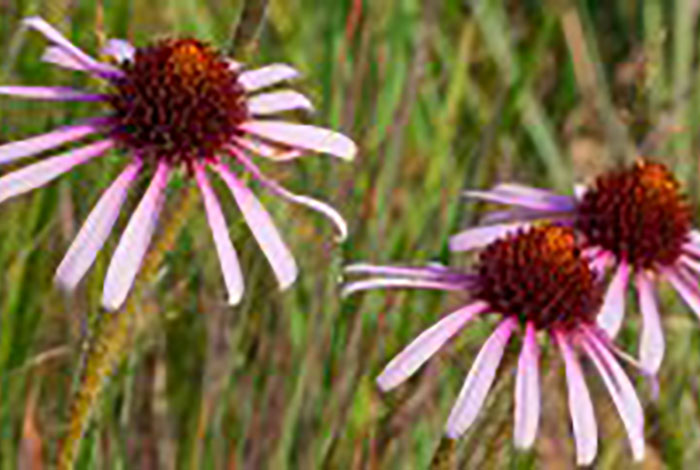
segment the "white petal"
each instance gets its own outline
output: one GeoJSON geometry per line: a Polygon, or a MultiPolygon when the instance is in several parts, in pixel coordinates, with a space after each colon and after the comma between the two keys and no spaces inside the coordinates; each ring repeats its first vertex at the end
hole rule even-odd
{"type": "Polygon", "coordinates": [[[297,92],[289,90],[283,90],[254,96],[248,99],[247,105],[250,113],[254,115],[269,115],[292,110],[301,110],[309,112],[314,111],[314,107],[308,98],[297,92]]]}
{"type": "Polygon", "coordinates": [[[479,301],[462,308],[448,315],[418,336],[389,363],[377,378],[377,383],[383,391],[387,391],[401,384],[413,374],[468,322],[488,308],[486,303],[479,301]]]}
{"type": "Polygon", "coordinates": [[[407,288],[418,289],[426,289],[448,291],[464,291],[470,284],[464,281],[461,282],[449,280],[437,280],[401,278],[377,277],[349,283],[345,285],[341,292],[341,297],[346,297],[358,292],[381,288],[394,288],[403,289],[407,288]]]}
{"type": "Polygon", "coordinates": [[[194,164],[195,176],[203,198],[208,221],[215,243],[222,271],[229,296],[229,304],[235,305],[240,302],[244,289],[244,282],[236,252],[230,238],[226,222],[218,200],[208,180],[203,167],[199,164],[194,164]]]}
{"type": "Polygon", "coordinates": [[[277,84],[277,83],[294,79],[299,76],[299,72],[287,65],[283,64],[272,64],[259,69],[249,71],[241,73],[239,77],[239,83],[243,86],[246,91],[250,92],[277,84]]]}
{"type": "Polygon", "coordinates": [[[120,39],[109,39],[102,50],[102,54],[111,56],[120,63],[129,61],[133,61],[136,50],[128,41],[120,39]]]}
{"type": "Polygon", "coordinates": [[[124,303],[133,284],[155,230],[160,212],[162,207],[170,169],[166,162],[160,161],[154,176],[141,201],[132,215],[115,251],[108,268],[104,284],[102,303],[107,310],[113,311],[118,309],[124,303]]]}
{"type": "Polygon", "coordinates": [[[351,139],[340,133],[319,127],[301,124],[296,124],[278,121],[266,121],[255,120],[242,123],[239,128],[243,131],[268,140],[301,149],[322,153],[327,153],[351,161],[357,153],[357,147],[351,139]]]}
{"type": "Polygon", "coordinates": [[[55,282],[62,288],[66,290],[73,290],[93,263],[98,253],[112,229],[117,219],[131,183],[139,173],[141,166],[141,161],[135,161],[127,167],[103,194],[87,218],[63,259],[55,274],[55,282]]]}
{"type": "Polygon", "coordinates": [[[482,407],[489,390],[493,382],[505,348],[513,330],[517,324],[517,320],[513,317],[509,317],[501,323],[483,345],[472,366],[448,419],[446,433],[449,438],[455,439],[464,433],[473,423],[482,407]]]}
{"type": "Polygon", "coordinates": [[[255,196],[226,166],[220,164],[213,167],[229,187],[248,225],[270,264],[282,290],[288,288],[295,280],[298,274],[298,269],[293,256],[282,239],[269,214],[255,196]]]}

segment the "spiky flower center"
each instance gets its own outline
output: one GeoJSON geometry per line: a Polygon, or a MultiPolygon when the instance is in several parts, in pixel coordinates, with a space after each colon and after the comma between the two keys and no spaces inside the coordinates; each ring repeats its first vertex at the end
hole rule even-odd
{"type": "Polygon", "coordinates": [[[496,311],[506,316],[515,316],[523,322],[532,321],[538,329],[546,329],[551,327],[570,328],[582,322],[592,322],[601,303],[601,292],[594,274],[578,248],[574,233],[570,228],[547,225],[520,231],[492,243],[481,252],[478,267],[478,279],[476,297],[485,301],[496,311]]]}
{"type": "Polygon", "coordinates": [[[664,165],[643,161],[639,161],[630,168],[600,176],[586,193],[578,208],[576,227],[584,234],[590,244],[600,246],[614,254],[620,260],[625,260],[638,268],[650,268],[656,265],[670,265],[678,259],[691,227],[691,208],[685,196],[680,193],[678,182],[664,165]]]}
{"type": "Polygon", "coordinates": [[[243,89],[238,80],[238,76],[224,57],[207,45],[193,39],[167,39],[137,50],[133,59],[122,64],[125,77],[115,80],[111,99],[116,125],[114,136],[119,142],[147,158],[167,158],[173,163],[189,163],[195,159],[209,158],[236,134],[237,126],[247,118],[247,108],[243,89]]]}

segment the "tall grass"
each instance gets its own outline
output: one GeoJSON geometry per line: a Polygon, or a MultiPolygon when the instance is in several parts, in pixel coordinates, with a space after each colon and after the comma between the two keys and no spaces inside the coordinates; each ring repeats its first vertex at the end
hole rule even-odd
{"type": "MultiPolygon", "coordinates": [[[[254,66],[276,61],[291,63],[305,74],[297,86],[319,106],[313,123],[343,130],[355,138],[362,149],[355,163],[345,164],[320,156],[264,168],[289,186],[331,201],[349,220],[352,236],[341,246],[334,246],[332,228],[311,212],[262,196],[303,269],[299,282],[286,293],[279,293],[267,264],[223,188],[218,187],[245,274],[247,291],[241,306],[228,309],[211,236],[202,210],[194,210],[157,275],[138,298],[148,327],[132,341],[125,359],[110,378],[80,449],[77,468],[281,469],[380,469],[465,468],[569,468],[574,462],[561,365],[553,353],[543,367],[545,402],[536,449],[525,456],[512,450],[512,373],[517,344],[508,349],[499,380],[477,424],[455,445],[441,441],[444,422],[488,326],[475,324],[406,385],[389,394],[379,394],[372,380],[394,353],[461,299],[430,293],[374,293],[340,301],[337,287],[342,265],[353,260],[466,263],[445,250],[448,235],[478,219],[475,207],[460,200],[461,189],[507,179],[569,191],[573,183],[630,156],[645,141],[645,151],[671,165],[696,199],[700,118],[697,7],[691,0],[596,1],[269,0],[266,22],[235,53],[254,66]]],[[[82,344],[98,318],[99,299],[106,265],[117,241],[116,231],[75,296],[65,297],[52,286],[53,272],[91,206],[123,163],[117,154],[66,174],[59,182],[0,206],[0,469],[51,468],[68,425],[67,415],[81,367],[82,344]]],[[[105,37],[125,37],[141,45],[155,36],[192,34],[228,49],[243,8],[242,1],[200,0],[74,2],[41,0],[0,1],[0,81],[4,83],[91,85],[83,76],[54,70],[38,61],[44,43],[36,34],[20,35],[18,19],[41,13],[91,53],[105,37]]],[[[668,344],[657,401],[642,380],[637,384],[645,405],[648,468],[695,468],[700,460],[700,327],[671,291],[663,293],[664,323],[668,344]]],[[[0,142],[22,138],[89,114],[91,106],[32,103],[2,98],[0,102],[0,142]]],[[[589,374],[602,436],[599,467],[622,468],[631,461],[623,429],[599,379],[589,374]]],[[[639,315],[632,312],[620,340],[626,349],[635,352],[639,315]]],[[[170,189],[174,194],[194,182],[181,180],[170,189]]]]}

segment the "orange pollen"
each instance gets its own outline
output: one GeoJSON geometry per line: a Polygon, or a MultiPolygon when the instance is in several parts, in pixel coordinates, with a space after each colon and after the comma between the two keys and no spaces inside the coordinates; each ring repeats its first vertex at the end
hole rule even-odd
{"type": "Polygon", "coordinates": [[[506,316],[516,316],[522,323],[532,321],[538,329],[546,329],[551,327],[570,328],[582,322],[593,322],[601,301],[601,290],[593,272],[579,250],[573,229],[550,225],[538,227],[522,230],[489,244],[480,255],[478,267],[479,280],[475,294],[477,298],[487,301],[494,310],[506,316]]]}
{"type": "Polygon", "coordinates": [[[584,234],[588,244],[600,246],[611,252],[620,260],[625,260],[637,268],[647,269],[674,263],[680,255],[691,228],[691,207],[685,195],[680,192],[680,185],[669,170],[662,164],[639,160],[632,167],[600,176],[586,193],[577,210],[576,228],[584,234]]]}

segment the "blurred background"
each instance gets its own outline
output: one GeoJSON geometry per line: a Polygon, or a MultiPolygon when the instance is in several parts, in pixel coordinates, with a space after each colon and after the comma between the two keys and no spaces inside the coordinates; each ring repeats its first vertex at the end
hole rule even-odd
{"type": "MultiPolygon", "coordinates": [[[[262,0],[171,0],[160,1],[0,0],[0,83],[99,87],[81,74],[56,69],[39,61],[46,40],[36,33],[20,34],[19,19],[39,13],[92,55],[107,37],[121,37],[142,45],[155,38],[192,35],[229,50],[235,36],[234,57],[256,67],[273,61],[290,63],[305,75],[294,86],[311,97],[319,112],[300,120],[344,131],[361,147],[357,160],[347,164],[321,155],[263,168],[288,187],[332,202],[347,218],[352,233],[345,244],[335,245],[333,227],[315,214],[258,192],[300,264],[301,277],[291,289],[280,294],[266,261],[224,188],[217,186],[243,266],[247,289],[241,306],[229,308],[210,231],[198,202],[154,277],[135,293],[139,320],[125,355],[101,395],[77,459],[79,469],[282,469],[573,468],[574,460],[562,366],[555,351],[543,348],[543,414],[534,451],[517,453],[512,446],[514,367],[520,343],[512,340],[495,386],[475,426],[458,442],[441,441],[443,426],[475,354],[493,325],[475,322],[406,384],[389,394],[378,393],[373,380],[387,362],[416,335],[465,299],[437,293],[373,292],[342,301],[337,297],[342,265],[353,261],[468,264],[469,259],[447,253],[447,236],[478,220],[478,208],[461,200],[460,190],[509,179],[571,193],[571,186],[640,152],[670,165],[697,202],[700,107],[697,24],[700,2],[693,0],[470,0],[270,0],[262,24],[255,19],[262,0]]],[[[74,170],[52,185],[0,205],[0,469],[51,469],[68,421],[70,398],[78,384],[85,338],[99,317],[99,302],[105,269],[128,215],[128,210],[74,297],[64,296],[52,286],[53,273],[89,210],[125,161],[117,153],[74,170]]],[[[647,458],[638,468],[696,468],[700,458],[700,327],[671,291],[662,292],[668,349],[661,369],[659,397],[633,372],[646,414],[647,458]]],[[[1,97],[0,102],[0,143],[21,139],[95,113],[96,105],[29,102],[1,97]]],[[[632,465],[624,429],[596,372],[587,374],[599,420],[600,448],[595,467],[612,469],[632,465]]],[[[639,316],[633,303],[619,344],[636,355],[639,316]]],[[[172,214],[190,181],[182,176],[169,187],[168,208],[172,214]]],[[[141,191],[132,190],[131,208],[141,191]]]]}

